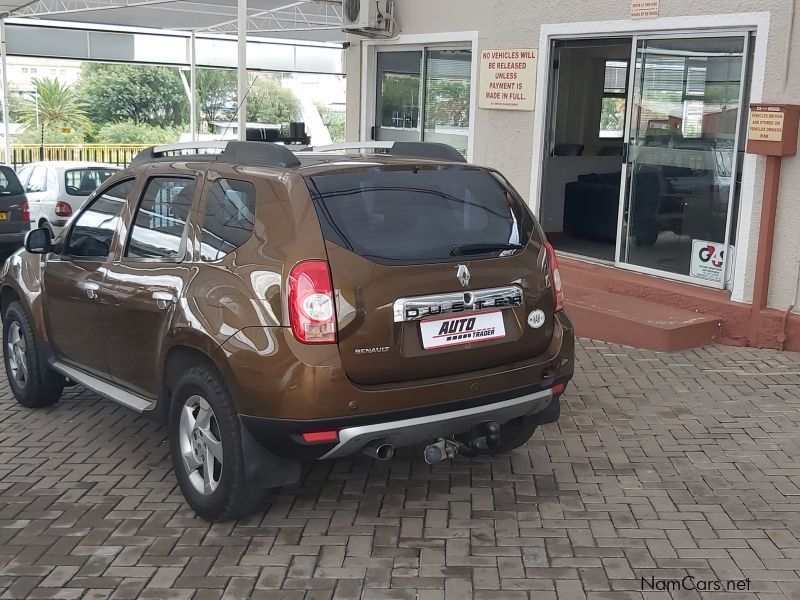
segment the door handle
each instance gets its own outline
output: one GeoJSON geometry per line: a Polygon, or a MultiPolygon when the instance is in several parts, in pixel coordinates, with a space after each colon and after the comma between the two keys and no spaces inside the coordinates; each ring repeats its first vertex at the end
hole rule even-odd
{"type": "Polygon", "coordinates": [[[176,299],[175,295],[169,292],[163,291],[157,291],[152,293],[152,297],[156,302],[158,308],[164,310],[171,304],[175,303],[176,299]]]}
{"type": "Polygon", "coordinates": [[[93,282],[84,282],[83,287],[86,293],[86,294],[89,299],[95,299],[98,297],[98,293],[100,289],[100,284],[93,282]]]}

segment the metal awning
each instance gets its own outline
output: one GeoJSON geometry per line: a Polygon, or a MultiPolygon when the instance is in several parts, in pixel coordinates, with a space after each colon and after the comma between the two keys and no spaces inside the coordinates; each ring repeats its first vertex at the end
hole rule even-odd
{"type": "Polygon", "coordinates": [[[2,98],[6,153],[9,157],[7,54],[88,60],[186,65],[190,71],[189,93],[192,137],[196,136],[196,67],[201,66],[236,67],[238,75],[238,129],[240,140],[246,137],[246,98],[248,87],[247,68],[325,73],[342,71],[342,51],[345,35],[341,30],[341,0],[304,0],[292,2],[285,0],[35,0],[27,2],[0,0],[0,67],[2,71],[2,98]],[[152,56],[154,45],[146,42],[149,35],[160,37],[156,56],[152,56]]]}
{"type": "MultiPolygon", "coordinates": [[[[6,18],[44,19],[69,23],[93,24],[101,27],[135,27],[215,33],[237,33],[238,0],[35,0],[13,5],[4,0],[0,4],[0,10],[6,13],[6,18]]],[[[341,0],[310,0],[290,2],[286,0],[247,0],[247,35],[325,42],[343,42],[345,37],[341,29],[341,0]]]]}

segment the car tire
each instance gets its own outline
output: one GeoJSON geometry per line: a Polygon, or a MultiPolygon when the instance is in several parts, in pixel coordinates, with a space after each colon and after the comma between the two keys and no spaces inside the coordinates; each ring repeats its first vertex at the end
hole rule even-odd
{"type": "Polygon", "coordinates": [[[514,450],[526,444],[537,428],[538,424],[533,417],[518,417],[500,426],[500,439],[497,445],[492,448],[490,452],[493,454],[503,454],[514,450]]]}
{"type": "Polygon", "coordinates": [[[15,300],[8,305],[3,315],[3,343],[5,367],[10,387],[17,401],[22,405],[29,408],[37,408],[51,405],[60,400],[66,381],[63,376],[43,366],[40,359],[34,331],[27,313],[19,301],[15,300]]]}
{"type": "Polygon", "coordinates": [[[263,506],[268,490],[249,485],[246,479],[240,421],[229,391],[218,373],[208,365],[186,370],[175,385],[172,397],[168,424],[170,449],[173,465],[180,488],[188,504],[200,517],[213,522],[235,519],[251,513],[263,506]]]}

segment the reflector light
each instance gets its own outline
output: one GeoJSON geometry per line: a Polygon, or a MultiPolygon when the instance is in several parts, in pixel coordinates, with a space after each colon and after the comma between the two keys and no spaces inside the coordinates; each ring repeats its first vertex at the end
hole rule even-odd
{"type": "Polygon", "coordinates": [[[330,431],[326,431],[308,432],[301,434],[305,442],[310,443],[334,442],[338,441],[338,433],[335,429],[330,431]]]}
{"type": "Polygon", "coordinates": [[[562,394],[565,390],[567,384],[561,383],[555,385],[551,388],[553,395],[558,395],[562,394]]]}

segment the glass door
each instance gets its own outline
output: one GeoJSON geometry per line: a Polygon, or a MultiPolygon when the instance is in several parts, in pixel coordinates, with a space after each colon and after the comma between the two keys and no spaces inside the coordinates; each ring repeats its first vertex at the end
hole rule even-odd
{"type": "Polygon", "coordinates": [[[636,38],[632,58],[634,67],[626,142],[627,157],[625,161],[617,254],[619,266],[721,288],[725,285],[733,216],[739,138],[748,38],[746,34],[702,37],[668,38],[636,38]]]}
{"type": "Polygon", "coordinates": [[[375,122],[371,138],[381,141],[427,141],[444,143],[450,145],[466,156],[468,150],[469,134],[471,86],[471,51],[466,49],[433,47],[416,49],[386,49],[377,52],[376,69],[376,99],[375,122]]]}

